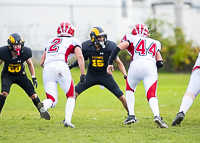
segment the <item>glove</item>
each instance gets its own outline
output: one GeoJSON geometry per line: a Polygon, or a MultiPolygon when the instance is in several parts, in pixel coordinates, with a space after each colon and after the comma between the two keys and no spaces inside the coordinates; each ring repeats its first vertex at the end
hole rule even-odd
{"type": "Polygon", "coordinates": [[[72,65],[69,65],[69,69],[71,70],[72,69],[72,65]]]}
{"type": "Polygon", "coordinates": [[[38,85],[36,77],[33,77],[32,79],[33,85],[37,88],[38,85]]]}
{"type": "Polygon", "coordinates": [[[83,84],[86,82],[86,75],[81,75],[80,78],[80,83],[83,84]]]}
{"type": "Polygon", "coordinates": [[[127,79],[127,75],[124,75],[124,79],[127,79]]]}

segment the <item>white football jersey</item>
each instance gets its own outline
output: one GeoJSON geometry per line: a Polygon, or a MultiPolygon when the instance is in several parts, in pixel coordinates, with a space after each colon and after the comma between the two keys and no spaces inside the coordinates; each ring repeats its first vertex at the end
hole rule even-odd
{"type": "Polygon", "coordinates": [[[138,35],[127,34],[123,37],[122,41],[129,41],[130,44],[128,48],[127,49],[128,53],[132,56],[132,60],[143,59],[152,60],[150,61],[156,62],[155,56],[156,58],[156,52],[161,50],[161,43],[158,41],[151,38],[138,36],[138,35]]]}
{"type": "Polygon", "coordinates": [[[200,51],[198,54],[197,60],[200,60],[200,51]]]}
{"type": "Polygon", "coordinates": [[[79,40],[73,37],[54,37],[56,38],[51,38],[51,39],[47,41],[45,48],[46,52],[46,56],[45,60],[44,65],[51,62],[56,61],[62,61],[67,63],[68,60],[73,56],[74,52],[74,48],[77,46],[79,46],[81,49],[81,44],[79,40]]]}

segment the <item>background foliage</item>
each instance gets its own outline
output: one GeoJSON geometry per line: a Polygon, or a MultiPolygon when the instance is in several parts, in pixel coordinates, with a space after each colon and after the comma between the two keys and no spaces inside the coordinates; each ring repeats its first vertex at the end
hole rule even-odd
{"type": "MultiPolygon", "coordinates": [[[[199,47],[194,45],[193,41],[187,41],[186,38],[185,34],[183,33],[182,29],[175,27],[171,24],[167,22],[164,20],[153,19],[149,19],[145,23],[150,30],[150,38],[156,39],[157,40],[161,42],[162,47],[161,52],[164,62],[164,67],[160,69],[161,71],[174,72],[189,72],[191,71],[194,64],[198,55],[199,49],[199,47]]],[[[119,56],[122,61],[127,69],[131,60],[131,59],[130,55],[125,51],[127,50],[124,50],[119,53],[119,56]]]]}

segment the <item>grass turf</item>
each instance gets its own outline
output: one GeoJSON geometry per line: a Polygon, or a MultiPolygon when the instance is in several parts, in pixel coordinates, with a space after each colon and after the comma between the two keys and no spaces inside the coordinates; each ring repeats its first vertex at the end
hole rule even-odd
{"type": "MultiPolygon", "coordinates": [[[[178,126],[172,127],[171,124],[179,109],[181,101],[189,81],[190,74],[182,74],[178,73],[174,74],[164,73],[159,73],[158,88],[158,95],[160,111],[160,115],[164,118],[164,121],[168,124],[169,128],[165,129],[161,129],[153,122],[153,115],[146,98],[142,81],[138,86],[135,95],[136,102],[135,107],[135,114],[139,121],[140,122],[130,125],[123,125],[123,122],[127,113],[119,100],[106,89],[101,90],[99,86],[95,86],[82,93],[77,99],[72,121],[76,128],[66,128],[60,121],[64,120],[66,98],[60,87],[58,86],[59,97],[57,106],[49,111],[51,115],[51,120],[48,121],[41,119],[37,110],[31,101],[22,89],[16,85],[13,85],[0,116],[0,142],[4,143],[8,143],[12,142],[17,143],[19,142],[32,143],[54,142],[61,143],[67,142],[72,143],[98,142],[109,143],[136,142],[164,142],[168,143],[173,142],[199,142],[200,138],[199,133],[200,124],[198,112],[200,107],[199,100],[200,100],[197,96],[192,106],[187,113],[182,123],[178,126]]],[[[42,68],[36,66],[36,75],[39,85],[36,91],[42,101],[46,98],[42,81],[42,68]]],[[[122,74],[118,71],[114,71],[114,77],[119,85],[123,92],[125,92],[125,81],[122,74]]],[[[71,70],[76,85],[79,80],[80,72],[77,68],[71,70]]]]}

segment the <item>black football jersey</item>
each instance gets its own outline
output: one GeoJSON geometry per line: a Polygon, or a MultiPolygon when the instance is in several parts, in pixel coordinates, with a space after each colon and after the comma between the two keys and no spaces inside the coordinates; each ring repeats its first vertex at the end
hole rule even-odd
{"type": "Polygon", "coordinates": [[[117,45],[113,42],[108,40],[106,44],[105,48],[100,48],[100,49],[98,52],[95,47],[95,46],[91,40],[89,40],[82,43],[82,50],[84,58],[86,61],[89,57],[89,63],[87,73],[88,74],[96,76],[100,76],[107,75],[107,69],[109,56],[110,56],[112,51],[117,45]]]}
{"type": "Polygon", "coordinates": [[[8,46],[2,46],[4,47],[0,47],[0,59],[4,61],[4,65],[2,73],[6,73],[12,75],[18,75],[25,74],[25,67],[23,63],[27,60],[32,57],[32,53],[31,49],[25,46],[23,49],[23,50],[20,55],[15,58],[12,56],[11,51],[8,46]]]}

